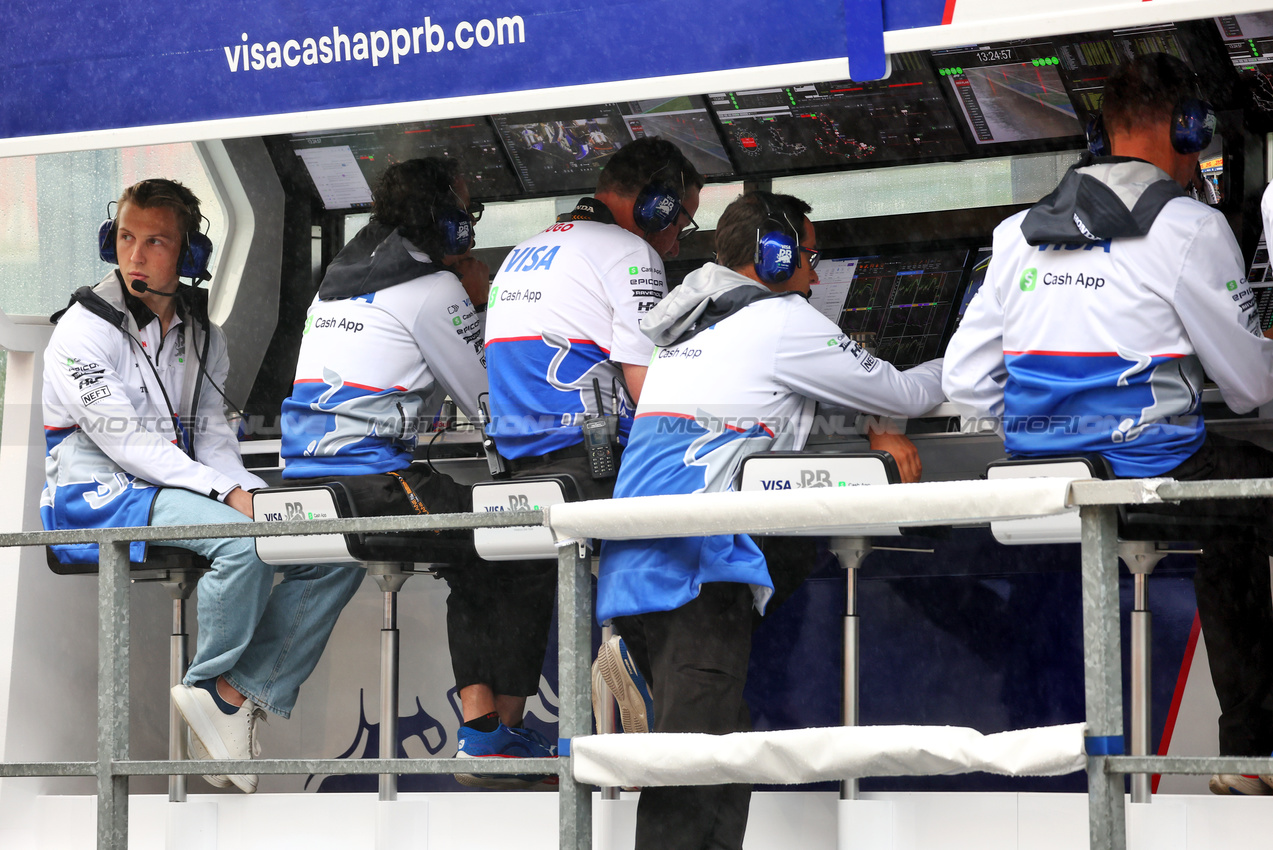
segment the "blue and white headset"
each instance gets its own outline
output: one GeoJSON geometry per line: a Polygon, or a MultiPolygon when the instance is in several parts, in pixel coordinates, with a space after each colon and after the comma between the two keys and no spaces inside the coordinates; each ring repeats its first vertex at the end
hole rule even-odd
{"type": "MultiPolygon", "coordinates": [[[[1200,153],[1211,143],[1217,124],[1217,117],[1210,103],[1200,97],[1201,88],[1197,75],[1190,70],[1192,85],[1196,96],[1180,98],[1174,106],[1171,121],[1171,142],[1174,150],[1182,154],[1200,153]]],[[[1095,156],[1109,156],[1112,150],[1105,130],[1102,113],[1098,110],[1089,117],[1085,130],[1088,148],[1095,156]]]]}
{"type": "Polygon", "coordinates": [[[650,180],[637,195],[633,207],[633,221],[647,236],[661,231],[677,222],[683,209],[682,194],[666,182],[654,179],[659,173],[672,168],[675,164],[670,162],[654,172],[650,180]]]}
{"type": "Polygon", "coordinates": [[[453,207],[444,207],[434,211],[434,220],[442,240],[444,255],[462,255],[470,250],[474,243],[473,223],[471,214],[457,204],[453,207]]]}
{"type": "MultiPolygon", "coordinates": [[[[196,229],[186,232],[183,236],[183,244],[178,266],[178,276],[205,281],[212,279],[208,270],[213,249],[213,244],[207,235],[196,229]]],[[[118,265],[117,247],[116,243],[118,224],[117,214],[105,220],[99,227],[98,236],[99,258],[110,265],[118,265]]],[[[108,203],[108,216],[111,210],[108,203]]]]}
{"type": "Polygon", "coordinates": [[[757,230],[754,267],[761,281],[768,284],[780,284],[788,280],[801,264],[799,245],[799,232],[786,214],[776,215],[766,197],[762,194],[758,196],[767,218],[757,230]],[[769,224],[776,224],[777,228],[768,228],[769,224]]]}

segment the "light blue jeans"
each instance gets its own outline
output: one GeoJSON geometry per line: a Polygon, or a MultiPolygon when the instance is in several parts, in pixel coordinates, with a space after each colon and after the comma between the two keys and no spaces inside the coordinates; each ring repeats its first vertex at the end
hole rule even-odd
{"type": "MultiPolygon", "coordinates": [[[[197,587],[198,635],[196,653],[184,680],[187,685],[222,674],[230,685],[269,712],[288,719],[302,685],[315,668],[340,613],[356,591],[366,572],[362,568],[328,565],[272,567],[261,562],[256,555],[254,537],[167,541],[162,544],[187,549],[208,558],[213,568],[199,579],[197,587]],[[273,583],[276,569],[284,575],[276,588],[273,583]]],[[[163,526],[245,522],[247,517],[227,505],[183,489],[163,488],[156,497],[150,525],[163,526]]]]}

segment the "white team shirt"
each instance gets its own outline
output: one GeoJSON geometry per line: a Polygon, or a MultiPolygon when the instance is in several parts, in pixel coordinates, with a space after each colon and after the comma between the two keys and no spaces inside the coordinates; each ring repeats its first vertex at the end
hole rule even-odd
{"type": "Polygon", "coordinates": [[[654,347],[639,329],[640,318],[667,294],[664,266],[656,252],[640,237],[616,225],[592,221],[559,222],[512,249],[493,281],[488,303],[486,345],[491,388],[492,434],[501,453],[510,458],[537,456],[582,442],[581,425],[585,415],[618,412],[620,441],[625,442],[631,424],[632,406],[620,364],[644,365],[654,347]],[[601,395],[599,406],[593,380],[601,395]]]}

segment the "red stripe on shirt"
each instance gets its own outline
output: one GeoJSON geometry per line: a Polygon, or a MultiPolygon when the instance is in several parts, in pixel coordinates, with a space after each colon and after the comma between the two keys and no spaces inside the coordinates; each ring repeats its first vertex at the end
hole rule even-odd
{"type": "MultiPolygon", "coordinates": [[[[498,338],[487,340],[485,344],[487,347],[498,343],[524,341],[544,341],[542,336],[535,335],[533,336],[522,336],[516,337],[498,338]]],[[[610,355],[610,350],[603,347],[594,341],[585,339],[568,338],[568,342],[572,344],[578,344],[591,345],[596,347],[604,353],[610,355]]]]}
{"type": "MultiPolygon", "coordinates": [[[[1129,359],[1117,352],[1092,352],[1045,350],[1025,350],[1021,351],[1011,350],[1004,350],[1004,355],[1032,355],[1055,356],[1086,357],[1119,357],[1123,359],[1129,359]]],[[[1188,355],[1178,353],[1161,353],[1148,355],[1151,359],[1160,357],[1178,359],[1188,355]]]]}
{"type": "MultiPolygon", "coordinates": [[[[350,387],[367,390],[373,392],[385,392],[385,389],[363,384],[352,382],[344,381],[342,387],[350,387]]],[[[318,378],[312,379],[298,379],[294,380],[294,385],[306,383],[325,383],[324,379],[318,378]]],[[[395,385],[389,389],[401,391],[406,391],[405,387],[395,385]]]]}

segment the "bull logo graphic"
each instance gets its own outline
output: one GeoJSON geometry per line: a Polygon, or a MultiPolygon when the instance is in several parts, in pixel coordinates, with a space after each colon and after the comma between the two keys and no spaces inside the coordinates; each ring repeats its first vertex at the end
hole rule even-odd
{"type": "Polygon", "coordinates": [[[695,423],[707,432],[693,440],[686,450],[682,460],[686,466],[704,467],[704,487],[694,492],[703,492],[709,483],[734,481],[743,460],[755,452],[769,449],[773,440],[765,433],[753,433],[754,429],[741,433],[727,428],[724,420],[700,409],[696,412],[695,423]],[[735,437],[710,449],[706,448],[726,434],[735,437]]]}
{"type": "Polygon", "coordinates": [[[132,479],[125,472],[116,472],[107,476],[100,473],[94,473],[93,477],[98,486],[95,491],[85,492],[83,496],[93,510],[100,510],[109,504],[129,489],[132,479]]]}
{"type": "Polygon", "coordinates": [[[306,519],[306,513],[301,502],[289,502],[284,504],[284,521],[296,521],[306,519]]]}
{"type": "Polygon", "coordinates": [[[618,389],[619,409],[613,412],[623,416],[631,415],[632,405],[622,380],[616,380],[616,370],[606,359],[590,366],[576,379],[568,382],[561,378],[559,373],[572,348],[570,339],[550,333],[543,333],[542,338],[545,343],[556,350],[548,367],[546,378],[550,386],[561,392],[578,392],[584,417],[604,414],[605,410],[599,410],[592,382],[596,379],[603,395],[610,395],[612,387],[618,389]]]}
{"type": "Polygon", "coordinates": [[[345,448],[370,436],[390,437],[414,446],[416,435],[412,426],[419,401],[417,396],[362,395],[339,402],[332,402],[333,397],[344,387],[343,377],[326,367],[323,371],[324,382],[330,387],[317,400],[309,405],[312,410],[331,416],[335,427],[307,445],[303,455],[327,457],[338,455],[345,448]]]}

